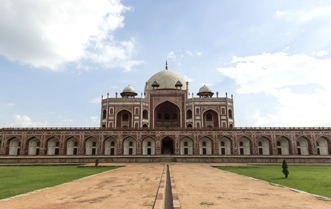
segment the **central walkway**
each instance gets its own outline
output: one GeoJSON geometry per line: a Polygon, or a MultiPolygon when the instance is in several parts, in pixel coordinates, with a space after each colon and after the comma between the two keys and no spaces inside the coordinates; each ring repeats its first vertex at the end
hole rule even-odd
{"type": "MultiPolygon", "coordinates": [[[[164,167],[164,164],[130,164],[126,167],[122,168],[97,175],[76,181],[46,189],[23,196],[16,197],[10,200],[0,201],[0,209],[6,209],[18,208],[23,209],[74,209],[87,208],[91,209],[98,208],[127,209],[152,209],[164,167]]],[[[206,164],[170,164],[174,181],[176,186],[181,209],[214,208],[293,208],[331,208],[331,202],[320,200],[308,194],[299,193],[283,188],[247,178],[235,174],[229,173],[210,167],[206,164]]]]}

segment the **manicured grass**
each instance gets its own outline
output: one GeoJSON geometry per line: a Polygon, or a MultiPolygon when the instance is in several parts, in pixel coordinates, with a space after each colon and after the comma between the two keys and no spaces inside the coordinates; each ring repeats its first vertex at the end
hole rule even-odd
{"type": "Polygon", "coordinates": [[[88,167],[66,166],[0,166],[0,199],[2,199],[21,194],[25,193],[39,189],[53,186],[57,185],[77,179],[91,175],[114,169],[119,167],[88,167]]]}
{"type": "Polygon", "coordinates": [[[288,165],[289,175],[287,180],[282,172],[282,166],[266,165],[255,165],[251,167],[216,167],[219,169],[243,175],[270,182],[282,185],[288,187],[293,188],[314,194],[331,198],[331,166],[294,166],[288,165]]]}

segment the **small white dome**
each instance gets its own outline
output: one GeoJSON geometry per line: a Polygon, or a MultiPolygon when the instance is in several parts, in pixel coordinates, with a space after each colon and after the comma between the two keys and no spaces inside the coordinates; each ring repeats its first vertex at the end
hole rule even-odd
{"type": "Polygon", "coordinates": [[[207,86],[206,85],[202,86],[199,90],[199,93],[206,92],[211,92],[211,89],[207,86]]]}
{"type": "Polygon", "coordinates": [[[124,92],[127,93],[136,93],[134,88],[131,86],[129,85],[123,89],[123,94],[124,92]]]}

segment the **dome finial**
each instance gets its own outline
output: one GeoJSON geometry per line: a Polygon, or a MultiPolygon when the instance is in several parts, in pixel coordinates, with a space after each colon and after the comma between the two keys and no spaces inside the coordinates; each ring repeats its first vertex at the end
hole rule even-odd
{"type": "Polygon", "coordinates": [[[166,70],[168,70],[167,61],[166,62],[166,70]]]}

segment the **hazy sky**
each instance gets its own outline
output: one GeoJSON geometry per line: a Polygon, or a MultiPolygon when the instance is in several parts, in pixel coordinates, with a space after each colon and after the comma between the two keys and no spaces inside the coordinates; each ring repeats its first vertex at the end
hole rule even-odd
{"type": "Polygon", "coordinates": [[[234,94],[234,112],[237,127],[331,126],[331,0],[305,0],[252,1],[243,0],[229,1],[211,0],[207,1],[177,0],[158,1],[154,0],[137,1],[133,0],[94,0],[63,1],[59,0],[0,0],[0,127],[62,127],[99,126],[101,95],[115,97],[115,92],[119,93],[129,84],[134,87],[139,96],[143,91],[145,83],[152,75],[164,69],[166,59],[170,70],[177,72],[190,82],[190,89],[195,95],[204,83],[221,96],[234,94]]]}

